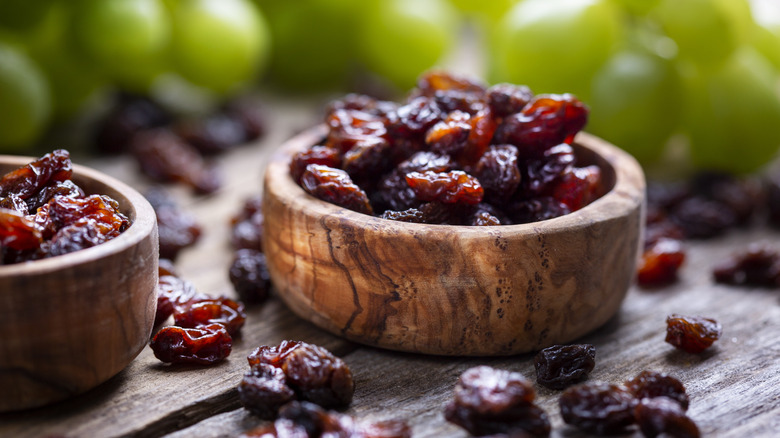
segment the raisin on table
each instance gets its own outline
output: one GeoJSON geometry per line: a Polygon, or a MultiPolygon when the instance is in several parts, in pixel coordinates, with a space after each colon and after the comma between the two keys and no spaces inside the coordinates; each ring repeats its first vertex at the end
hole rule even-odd
{"type": "Polygon", "coordinates": [[[722,331],[721,325],[713,319],[697,316],[688,316],[673,314],[667,317],[667,332],[665,341],[679,349],[694,354],[700,353],[711,346],[714,342],[720,338],[722,331]]]}
{"type": "Polygon", "coordinates": [[[271,286],[270,274],[267,267],[266,256],[261,252],[250,249],[242,249],[237,251],[229,269],[229,278],[234,288],[241,300],[247,303],[259,303],[263,301],[268,297],[271,286]]]}
{"type": "Polygon", "coordinates": [[[652,438],[662,435],[667,437],[680,438],[698,438],[700,434],[698,427],[686,414],[684,409],[674,400],[663,396],[661,397],[641,399],[635,409],[635,416],[640,429],[645,437],[652,438]]]}
{"type": "Polygon", "coordinates": [[[766,243],[754,243],[744,250],[733,254],[713,268],[713,275],[716,282],[733,285],[745,285],[774,288],[780,288],[780,251],[766,243]]]}
{"type": "Polygon", "coordinates": [[[637,402],[633,394],[621,386],[603,383],[585,383],[568,388],[559,398],[560,411],[564,422],[586,432],[601,435],[620,433],[625,432],[627,428],[635,423],[634,410],[637,402]]]}
{"type": "Polygon", "coordinates": [[[644,370],[632,379],[625,382],[626,388],[638,399],[661,397],[666,397],[675,401],[681,406],[683,410],[687,410],[689,403],[689,398],[682,383],[678,379],[663,373],[648,370],[644,370]]]}
{"type": "Polygon", "coordinates": [[[576,344],[572,345],[557,345],[546,348],[537,353],[534,360],[538,383],[550,389],[562,389],[585,380],[595,365],[595,346],[588,344],[576,344]]]}
{"type": "Polygon", "coordinates": [[[287,385],[285,375],[282,369],[266,364],[255,364],[244,376],[238,387],[239,398],[243,406],[253,414],[263,419],[270,420],[275,418],[281,406],[295,399],[295,392],[287,385]]]}
{"type": "Polygon", "coordinates": [[[184,304],[175,308],[173,315],[176,326],[187,328],[195,328],[217,324],[223,325],[226,329],[230,336],[234,337],[238,335],[245,322],[246,316],[243,303],[235,301],[226,297],[214,298],[191,299],[184,304]]]}
{"type": "Polygon", "coordinates": [[[639,263],[637,270],[637,280],[639,285],[646,287],[651,287],[667,285],[676,281],[678,272],[685,260],[685,253],[682,242],[676,239],[660,238],[645,248],[639,263]]]}
{"type": "Polygon", "coordinates": [[[210,365],[218,363],[228,357],[232,348],[232,339],[223,324],[211,324],[194,328],[185,328],[174,326],[164,327],[154,336],[150,344],[155,356],[160,360],[165,363],[210,365]]]}
{"type": "Polygon", "coordinates": [[[230,219],[231,229],[231,244],[234,249],[250,249],[262,252],[264,216],[262,212],[262,195],[254,195],[245,199],[241,210],[230,219]]]}
{"type": "Polygon", "coordinates": [[[532,436],[544,437],[549,435],[551,426],[545,412],[534,403],[535,391],[530,381],[518,373],[500,370],[485,366],[478,366],[468,370],[461,375],[455,389],[454,398],[445,408],[444,417],[449,421],[462,427],[473,435],[509,434],[516,432],[526,433],[532,436]]]}
{"type": "Polygon", "coordinates": [[[182,307],[192,300],[206,298],[206,296],[197,292],[193,284],[176,276],[161,272],[158,278],[158,291],[157,306],[155,320],[155,326],[160,324],[173,314],[174,310],[182,307]]]}

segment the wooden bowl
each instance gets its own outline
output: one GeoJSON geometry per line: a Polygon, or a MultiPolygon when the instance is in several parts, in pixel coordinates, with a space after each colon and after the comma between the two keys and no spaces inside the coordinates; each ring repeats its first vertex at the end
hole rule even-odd
{"type": "Polygon", "coordinates": [[[301,317],[333,333],[360,343],[396,350],[442,355],[507,355],[537,350],[551,345],[571,342],[602,325],[617,312],[634,276],[642,231],[645,181],[642,169],[630,155],[598,138],[583,133],[577,136],[574,144],[579,160],[600,165],[610,192],[582,209],[561,217],[529,224],[485,227],[415,224],[381,219],[341,208],[308,195],[288,175],[292,155],[321,140],[326,131],[322,126],[290,139],[272,159],[266,170],[263,206],[265,217],[264,244],[273,283],[288,306],[301,317]]]}
{"type": "MultiPolygon", "coordinates": [[[[156,220],[152,207],[138,192],[117,180],[82,166],[74,165],[73,180],[89,194],[105,194],[114,198],[132,222],[131,226],[118,237],[102,244],[65,255],[24,263],[0,266],[0,401],[0,411],[11,411],[40,406],[85,392],[115,375],[129,364],[147,344],[152,328],[156,307],[158,244],[156,220]]],[[[0,172],[4,173],[30,162],[33,158],[0,156],[0,172]]]]}

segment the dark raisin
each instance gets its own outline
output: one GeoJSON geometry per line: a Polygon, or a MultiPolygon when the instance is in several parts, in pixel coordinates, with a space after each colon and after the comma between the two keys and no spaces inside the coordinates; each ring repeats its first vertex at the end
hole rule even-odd
{"type": "Polygon", "coordinates": [[[387,131],[383,117],[356,110],[340,109],[331,113],[326,121],[330,129],[325,145],[339,150],[343,153],[348,151],[358,144],[373,144],[382,140],[387,140],[387,131]]]}
{"type": "Polygon", "coordinates": [[[133,138],[130,148],[143,173],[154,180],[162,182],[179,182],[189,185],[198,193],[214,193],[221,185],[221,176],[217,168],[207,164],[198,151],[168,130],[160,129],[140,133],[133,138]]]}
{"type": "Polygon", "coordinates": [[[262,252],[250,249],[242,249],[237,251],[229,269],[229,278],[234,288],[241,300],[247,303],[259,303],[265,300],[268,296],[271,286],[271,281],[267,266],[266,257],[262,252]]]}
{"type": "Polygon", "coordinates": [[[182,307],[192,300],[207,298],[207,296],[199,293],[191,283],[176,276],[172,275],[162,275],[162,272],[158,280],[157,306],[155,320],[155,325],[159,325],[174,313],[174,310],[182,307]]]}
{"type": "Polygon", "coordinates": [[[279,345],[274,347],[268,346],[259,347],[248,356],[248,361],[251,367],[257,364],[266,364],[280,368],[284,371],[287,384],[295,391],[298,398],[316,403],[324,407],[345,407],[351,402],[354,389],[351,371],[344,362],[322,347],[298,341],[284,341],[279,345]]]}
{"type": "Polygon", "coordinates": [[[700,434],[699,430],[695,423],[686,415],[684,409],[674,400],[664,397],[641,399],[635,409],[635,413],[636,421],[645,437],[652,438],[660,435],[677,438],[698,438],[700,434]]]}
{"type": "Polygon", "coordinates": [[[522,111],[505,118],[502,124],[495,133],[497,142],[513,144],[519,146],[525,145],[539,152],[561,143],[571,143],[575,134],[581,130],[587,122],[589,109],[575,97],[569,94],[561,95],[537,95],[524,107],[522,111]]]}
{"type": "Polygon", "coordinates": [[[542,154],[540,158],[532,158],[521,161],[519,165],[522,176],[522,180],[521,195],[526,198],[550,193],[555,184],[562,176],[574,164],[574,153],[572,147],[566,144],[561,144],[545,150],[542,154]]]}
{"type": "Polygon", "coordinates": [[[446,406],[444,415],[447,420],[464,428],[473,435],[510,434],[516,431],[521,431],[533,436],[548,436],[550,432],[550,424],[545,412],[534,404],[535,393],[531,382],[518,373],[500,370],[485,366],[479,366],[468,370],[461,375],[455,388],[454,399],[446,406]]]}
{"type": "Polygon", "coordinates": [[[144,195],[154,209],[157,217],[160,257],[173,260],[177,258],[180,251],[197,243],[202,233],[202,228],[193,215],[179,208],[174,199],[163,188],[155,187],[146,191],[144,195]]]}
{"type": "Polygon", "coordinates": [[[349,176],[345,171],[315,164],[309,164],[301,178],[301,184],[304,190],[316,197],[323,200],[351,210],[366,214],[374,214],[366,194],[362,189],[353,183],[349,176]]]}
{"type": "Polygon", "coordinates": [[[754,243],[744,250],[733,254],[713,268],[713,275],[716,282],[734,285],[745,285],[774,288],[780,287],[780,252],[775,248],[767,243],[754,243]]]}
{"type": "Polygon", "coordinates": [[[358,110],[372,115],[381,116],[385,116],[390,112],[394,110],[399,106],[393,102],[379,100],[373,97],[366,95],[365,94],[348,94],[342,98],[329,103],[326,109],[326,121],[331,114],[337,110],[358,110]]]}
{"type": "Polygon", "coordinates": [[[776,171],[770,174],[766,182],[766,204],[769,215],[769,222],[773,227],[780,228],[780,171],[776,171]]]}
{"type": "Polygon", "coordinates": [[[474,205],[482,201],[484,190],[476,178],[462,171],[438,172],[427,171],[423,172],[412,172],[405,175],[406,182],[412,189],[418,199],[425,201],[432,201],[444,203],[461,203],[474,205]]]}
{"type": "Polygon", "coordinates": [[[457,157],[462,154],[471,131],[470,115],[464,112],[458,111],[453,111],[443,120],[438,122],[427,131],[425,138],[425,142],[433,152],[457,157]]]}
{"type": "Polygon", "coordinates": [[[270,420],[275,418],[281,406],[295,399],[295,392],[287,385],[285,375],[282,369],[266,364],[256,364],[246,373],[238,387],[239,398],[243,406],[253,414],[263,419],[270,420]]]}
{"type": "Polygon", "coordinates": [[[432,126],[444,118],[445,115],[433,99],[423,96],[414,98],[409,102],[388,115],[388,122],[387,129],[392,136],[410,140],[416,140],[423,141],[426,133],[432,126]]]}
{"type": "Polygon", "coordinates": [[[322,145],[316,145],[297,153],[293,157],[290,166],[290,171],[294,180],[299,183],[304,171],[309,164],[318,164],[334,168],[341,168],[342,158],[342,153],[338,149],[322,145]]]}
{"type": "Polygon", "coordinates": [[[262,252],[264,217],[262,211],[262,195],[256,195],[250,197],[245,200],[241,211],[240,211],[230,219],[231,227],[231,243],[234,249],[250,249],[262,252]]]}
{"type": "Polygon", "coordinates": [[[750,220],[762,196],[760,185],[754,181],[746,178],[738,178],[732,175],[720,172],[713,172],[700,172],[693,177],[690,183],[693,193],[720,204],[734,216],[737,224],[744,224],[750,220]]]}
{"type": "Polygon", "coordinates": [[[637,280],[639,285],[647,287],[655,287],[670,284],[677,280],[677,274],[681,266],[685,260],[685,253],[682,242],[679,240],[666,238],[659,238],[647,246],[643,253],[638,267],[637,280]]]}
{"type": "Polygon", "coordinates": [[[164,126],[170,123],[172,119],[171,115],[153,100],[140,96],[124,94],[118,96],[117,102],[111,110],[98,124],[95,142],[96,148],[100,153],[117,154],[127,150],[134,135],[143,131],[164,126]]]}
{"type": "Polygon", "coordinates": [[[583,167],[573,167],[564,172],[555,186],[553,190],[553,197],[562,203],[568,206],[571,211],[575,211],[587,205],[602,195],[605,189],[602,184],[601,171],[599,167],[594,165],[583,167]]]}
{"type": "Polygon", "coordinates": [[[601,435],[621,433],[625,432],[628,427],[635,423],[634,414],[634,409],[637,403],[635,397],[623,387],[617,385],[601,383],[586,383],[573,386],[564,391],[559,398],[560,411],[564,422],[586,432],[601,435]]]}
{"type": "Polygon", "coordinates": [[[164,327],[154,336],[150,344],[155,356],[164,363],[187,363],[205,365],[216,364],[229,356],[232,346],[232,339],[223,324],[211,324],[194,328],[185,328],[174,326],[164,327]]]}
{"type": "Polygon", "coordinates": [[[72,165],[68,151],[58,149],[4,175],[0,180],[0,198],[13,194],[24,200],[33,196],[44,188],[57,182],[62,182],[70,179],[72,175],[72,165]]]}
{"type": "Polygon", "coordinates": [[[229,114],[217,112],[202,117],[183,120],[177,123],[174,129],[177,135],[204,155],[213,155],[229,150],[243,143],[247,140],[244,124],[239,120],[229,114]]]}
{"type": "Polygon", "coordinates": [[[521,174],[518,167],[517,148],[511,145],[493,145],[483,155],[474,167],[474,174],[479,180],[485,191],[485,197],[487,201],[500,203],[504,202],[513,196],[519,185],[521,180],[521,174]]]}
{"type": "Polygon", "coordinates": [[[41,207],[49,202],[55,196],[61,196],[75,198],[84,198],[86,195],[84,191],[71,180],[56,182],[43,188],[35,195],[27,199],[26,202],[30,214],[34,214],[41,207]]]}
{"type": "Polygon", "coordinates": [[[393,164],[390,160],[387,151],[390,147],[389,143],[384,139],[378,138],[374,140],[362,142],[357,144],[343,155],[342,169],[348,173],[352,179],[367,190],[373,190],[376,183],[376,176],[384,174],[391,169],[393,164]]]}
{"type": "Polygon", "coordinates": [[[501,225],[501,221],[495,216],[488,212],[484,211],[477,211],[472,217],[468,225],[477,226],[492,226],[501,225]]]}
{"type": "Polygon", "coordinates": [[[533,92],[526,86],[504,83],[491,86],[487,91],[487,101],[496,118],[503,118],[513,114],[521,112],[524,107],[533,99],[533,92]]]}
{"type": "Polygon", "coordinates": [[[673,314],[667,317],[667,332],[665,341],[679,349],[691,353],[700,353],[712,345],[712,343],[720,338],[722,331],[721,325],[716,321],[712,319],[699,316],[688,316],[673,314]]]}
{"type": "Polygon", "coordinates": [[[626,388],[638,399],[648,399],[658,397],[666,397],[673,400],[679,404],[683,410],[687,410],[689,403],[689,398],[682,383],[678,379],[663,373],[653,371],[645,370],[632,379],[625,382],[626,388]]]}
{"type": "Polygon", "coordinates": [[[173,315],[176,326],[187,328],[196,328],[215,324],[219,324],[223,325],[232,337],[236,337],[239,333],[245,322],[246,316],[243,303],[224,297],[218,298],[208,298],[192,299],[180,306],[175,306],[173,315]]]}
{"type": "Polygon", "coordinates": [[[546,348],[537,353],[534,360],[538,383],[550,389],[562,389],[585,380],[595,365],[595,346],[588,344],[576,344],[572,345],[557,345],[546,348]]]}
{"type": "Polygon", "coordinates": [[[528,223],[550,219],[564,215],[571,212],[568,206],[551,197],[538,197],[530,199],[513,201],[507,206],[506,212],[515,224],[528,223]]]}
{"type": "Polygon", "coordinates": [[[737,223],[737,218],[732,210],[723,207],[725,206],[721,203],[697,196],[684,199],[670,211],[670,219],[684,231],[686,238],[709,238],[721,235],[737,223]]]}

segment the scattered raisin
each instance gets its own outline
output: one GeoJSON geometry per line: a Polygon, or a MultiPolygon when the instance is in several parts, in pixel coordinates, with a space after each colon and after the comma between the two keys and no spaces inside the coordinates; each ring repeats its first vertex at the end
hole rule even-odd
{"type": "Polygon", "coordinates": [[[156,307],[155,325],[159,325],[171,316],[175,310],[184,306],[189,302],[193,300],[207,298],[205,295],[199,293],[191,283],[176,276],[161,271],[158,280],[157,309],[156,307]]]}
{"type": "Polygon", "coordinates": [[[164,327],[154,336],[150,344],[155,356],[164,363],[187,363],[205,365],[210,365],[222,361],[230,354],[232,346],[232,339],[223,324],[211,324],[194,328],[185,328],[174,326],[164,327]]]}
{"type": "Polygon", "coordinates": [[[217,111],[198,118],[183,120],[177,123],[174,129],[181,138],[205,155],[220,153],[260,137],[264,131],[264,125],[263,118],[257,106],[247,101],[230,101],[217,111]]]}
{"type": "Polygon", "coordinates": [[[720,338],[722,330],[721,325],[716,321],[712,319],[699,316],[686,316],[673,314],[667,317],[667,333],[665,341],[679,349],[691,353],[700,353],[712,345],[712,343],[720,338]]]}
{"type": "Polygon", "coordinates": [[[345,171],[315,164],[308,165],[301,178],[301,184],[305,191],[320,199],[360,213],[368,214],[372,214],[373,211],[365,192],[352,182],[351,178],[345,171]]]}
{"type": "Polygon", "coordinates": [[[231,243],[234,249],[250,249],[262,252],[264,217],[262,211],[262,195],[255,195],[246,199],[240,212],[231,218],[231,243]]]}
{"type": "Polygon", "coordinates": [[[572,345],[556,345],[543,349],[536,354],[534,361],[538,383],[550,389],[563,389],[586,379],[595,366],[595,346],[588,344],[576,344],[572,345]]]}
{"type": "Polygon", "coordinates": [[[219,298],[208,298],[192,299],[180,306],[176,306],[173,313],[175,325],[184,328],[196,328],[209,325],[220,324],[224,326],[232,338],[238,335],[245,322],[246,316],[243,303],[224,297],[219,298]]]}
{"type": "Polygon", "coordinates": [[[533,436],[548,436],[550,432],[550,424],[545,412],[534,404],[535,392],[531,382],[518,373],[500,370],[485,366],[478,366],[465,371],[460,377],[455,388],[454,398],[445,408],[445,419],[462,427],[474,435],[509,434],[516,432],[523,432],[533,436]]]}
{"type": "Polygon", "coordinates": [[[147,97],[125,94],[120,94],[114,107],[99,123],[95,140],[96,149],[102,153],[115,154],[127,151],[134,135],[140,132],[168,125],[172,120],[172,116],[157,103],[147,97]]]}
{"type": "Polygon", "coordinates": [[[677,273],[685,259],[685,252],[681,241],[675,239],[661,238],[656,240],[648,247],[644,251],[641,258],[638,269],[637,280],[639,285],[647,287],[660,286],[670,284],[677,280],[677,273]]]}
{"type": "Polygon", "coordinates": [[[243,406],[253,414],[263,419],[270,420],[275,418],[281,406],[295,399],[295,393],[287,384],[283,369],[262,363],[253,366],[244,376],[238,387],[239,398],[243,406]]]}
{"type": "Polygon", "coordinates": [[[241,300],[247,303],[258,303],[264,301],[268,296],[271,286],[270,274],[269,274],[265,255],[261,252],[250,249],[242,249],[235,252],[235,256],[229,269],[229,278],[234,288],[241,300]]]}
{"type": "Polygon", "coordinates": [[[720,263],[713,268],[713,275],[716,282],[734,285],[745,285],[774,288],[780,287],[780,251],[766,243],[754,243],[744,250],[736,253],[720,263]]]}
{"type": "Polygon", "coordinates": [[[322,347],[298,341],[283,341],[279,346],[261,346],[248,356],[248,361],[251,368],[261,364],[266,364],[282,369],[286,377],[286,383],[295,391],[297,399],[310,401],[325,407],[345,407],[351,402],[354,389],[351,371],[344,362],[322,347]]]}
{"type": "Polygon", "coordinates": [[[197,243],[202,233],[202,228],[193,215],[179,208],[175,201],[164,189],[155,187],[146,191],[144,195],[154,209],[157,219],[160,257],[173,260],[177,258],[180,251],[197,243]]]}
{"type": "Polygon", "coordinates": [[[698,438],[700,434],[699,430],[695,423],[685,414],[685,410],[676,401],[666,397],[659,397],[641,399],[635,409],[635,413],[636,421],[645,437],[653,438],[660,435],[677,438],[698,438]]]}
{"type": "Polygon", "coordinates": [[[569,388],[562,393],[559,399],[560,411],[564,422],[580,429],[586,432],[601,435],[621,433],[625,432],[628,427],[635,423],[634,410],[638,400],[626,389],[617,385],[601,383],[584,383],[569,388]]]}
{"type": "Polygon", "coordinates": [[[683,410],[687,410],[689,403],[689,398],[682,383],[677,379],[669,375],[653,371],[645,370],[632,379],[625,382],[625,387],[638,399],[650,399],[658,397],[666,397],[678,403],[683,410]]]}

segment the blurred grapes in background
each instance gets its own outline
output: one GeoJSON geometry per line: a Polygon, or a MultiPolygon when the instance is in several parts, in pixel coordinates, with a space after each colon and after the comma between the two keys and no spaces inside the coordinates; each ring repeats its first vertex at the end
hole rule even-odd
{"type": "Polygon", "coordinates": [[[754,172],[776,157],[780,141],[780,2],[774,0],[187,0],[0,0],[0,153],[19,153],[37,142],[52,124],[83,116],[120,91],[153,98],[171,88],[201,95],[215,107],[248,91],[263,90],[281,95],[323,96],[355,91],[396,98],[410,88],[423,71],[438,66],[479,74],[491,83],[508,82],[528,85],[536,93],[573,93],[589,104],[592,117],[586,129],[633,153],[647,169],[666,168],[669,162],[687,163],[689,169],[714,169],[742,173],[754,172]]]}

